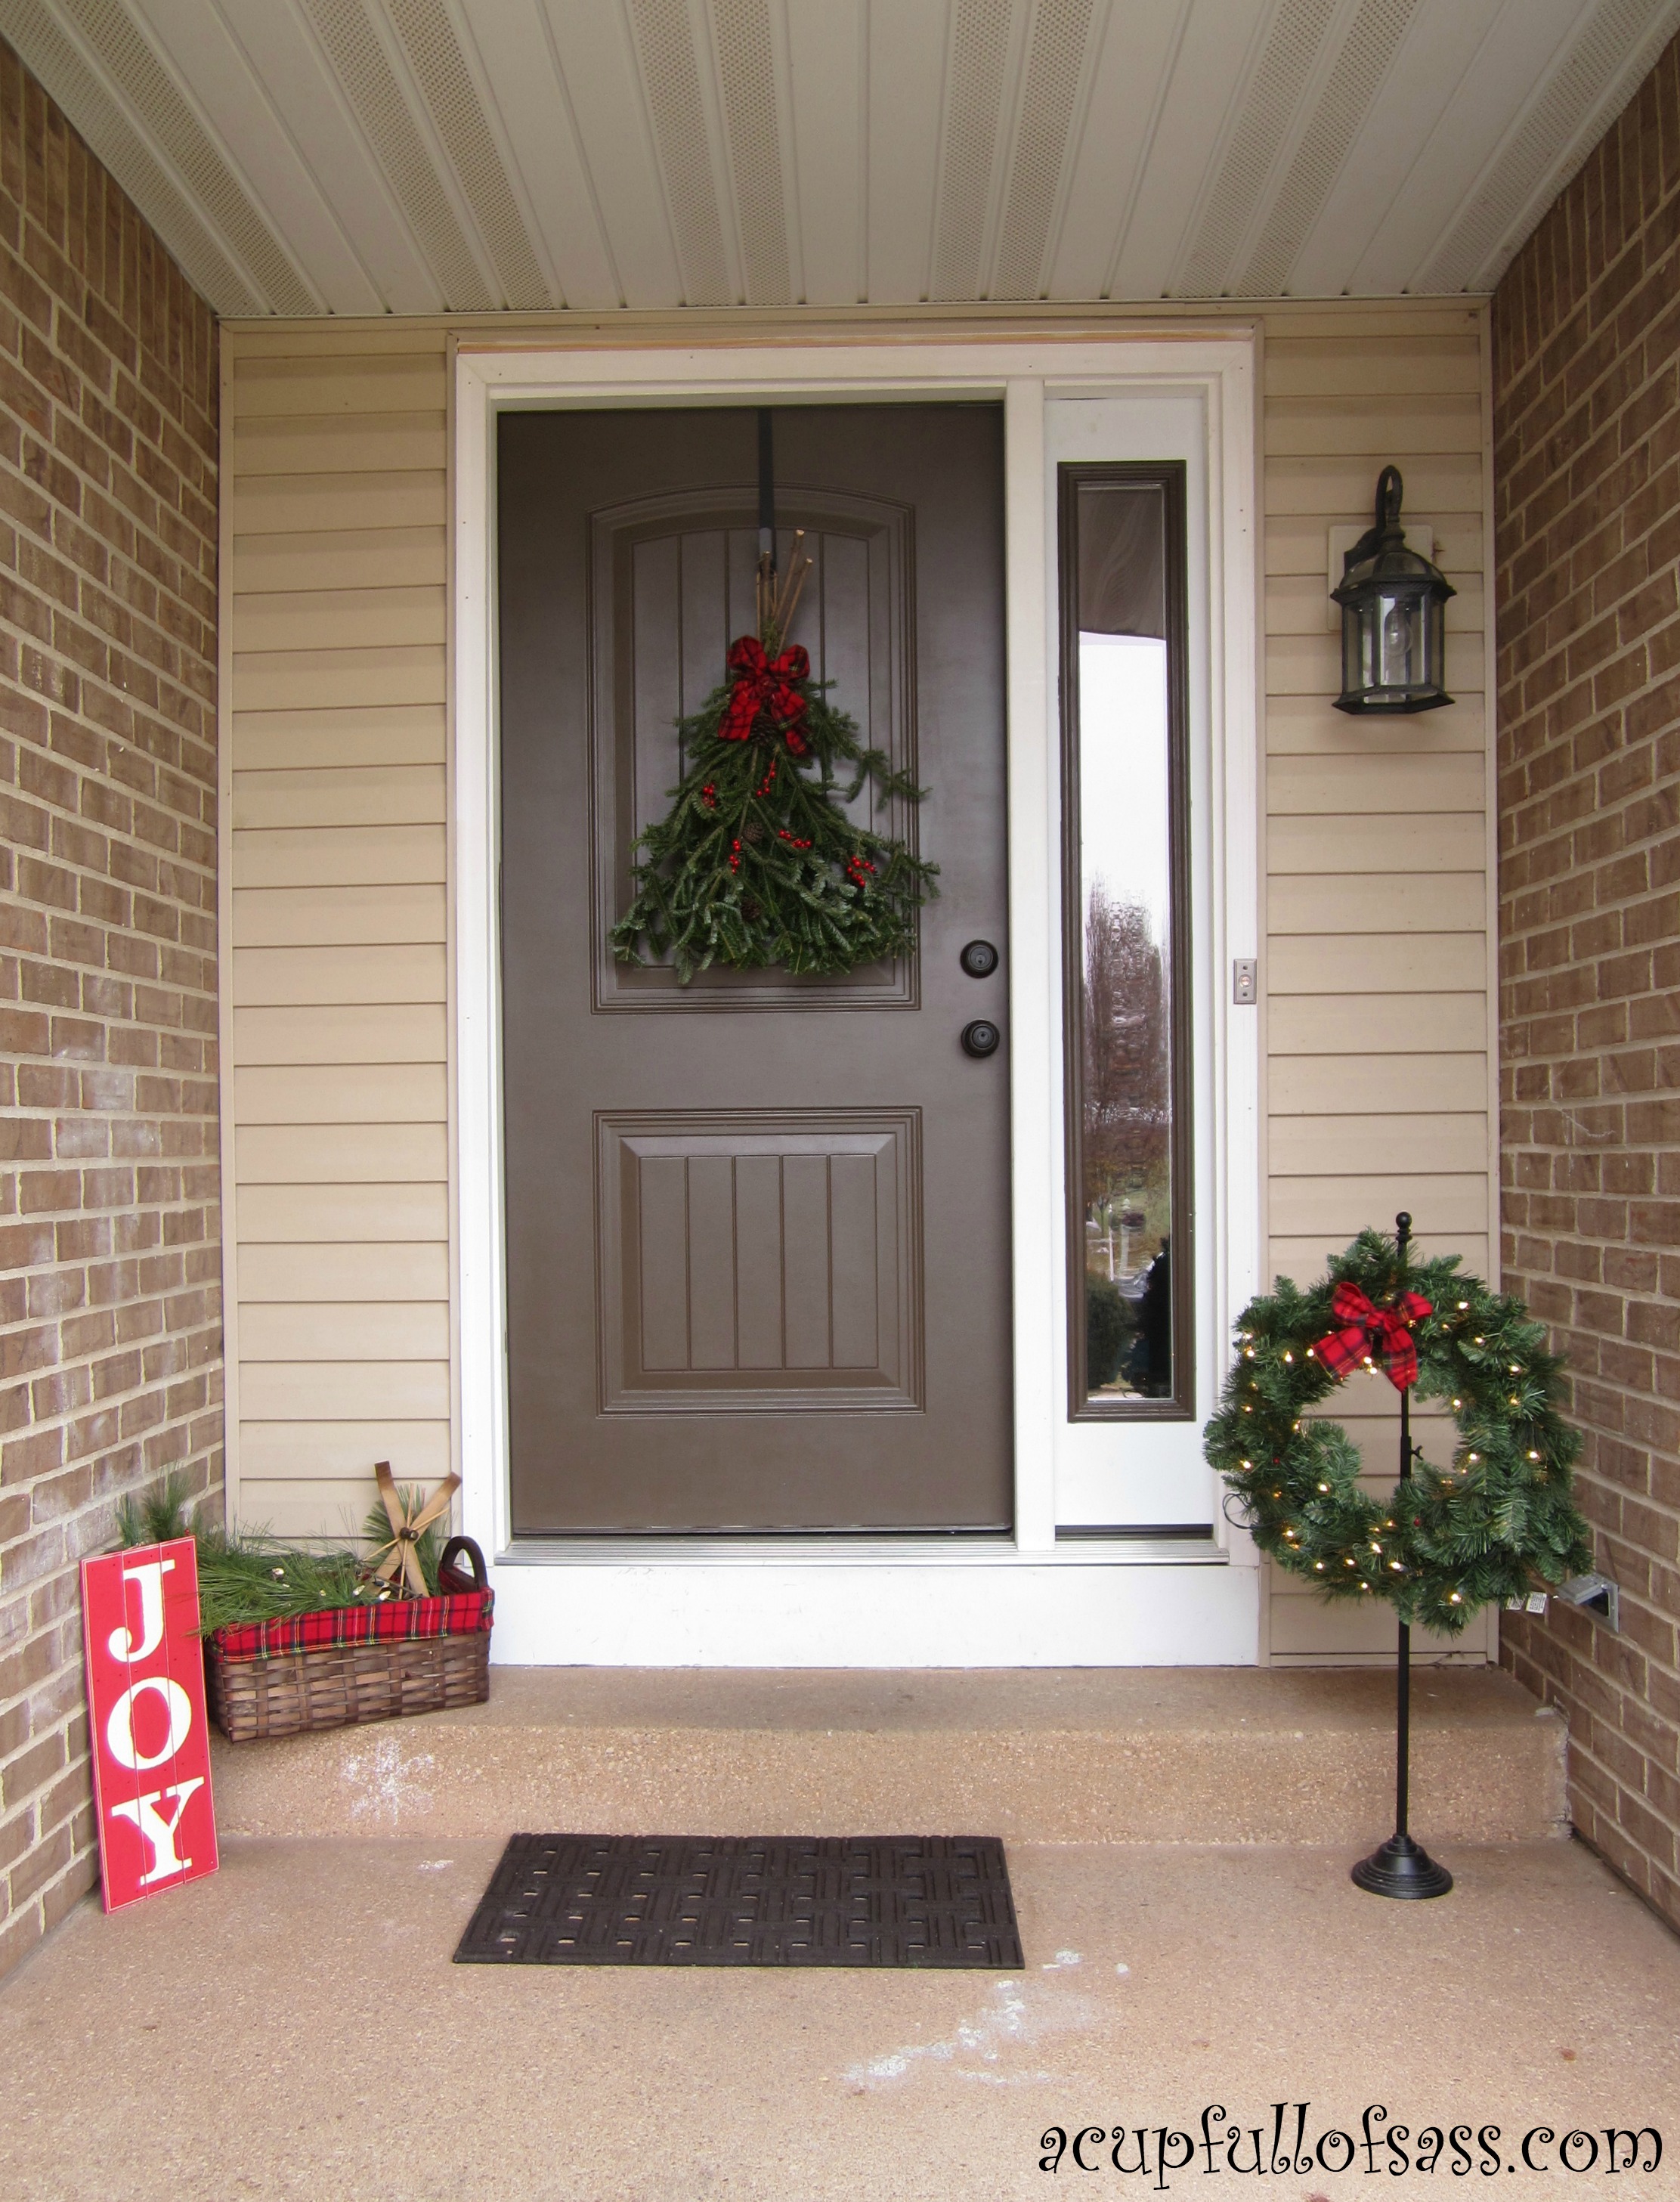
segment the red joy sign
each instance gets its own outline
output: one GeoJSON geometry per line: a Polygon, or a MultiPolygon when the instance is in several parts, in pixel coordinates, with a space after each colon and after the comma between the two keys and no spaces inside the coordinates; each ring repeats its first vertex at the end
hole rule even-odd
{"type": "Polygon", "coordinates": [[[86,1671],[104,1908],[108,1911],[215,1870],[218,1858],[212,1800],[195,1546],[190,1537],[83,1561],[81,1568],[86,1671]]]}

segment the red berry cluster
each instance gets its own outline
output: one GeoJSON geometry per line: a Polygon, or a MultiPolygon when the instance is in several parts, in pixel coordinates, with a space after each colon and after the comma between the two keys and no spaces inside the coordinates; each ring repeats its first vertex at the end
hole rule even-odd
{"type": "Polygon", "coordinates": [[[715,810],[717,799],[714,784],[708,783],[702,786],[701,792],[701,800],[704,807],[708,810],[715,810]]]}
{"type": "Polygon", "coordinates": [[[875,875],[876,867],[866,857],[857,854],[848,859],[844,868],[846,874],[858,888],[862,889],[867,885],[869,879],[875,875]]]}
{"type": "Polygon", "coordinates": [[[772,757],[770,762],[766,774],[754,792],[756,798],[762,799],[768,795],[777,775],[777,761],[772,757]]]}
{"type": "Polygon", "coordinates": [[[740,853],[742,846],[740,839],[737,838],[731,841],[731,853],[728,861],[728,868],[732,873],[739,871],[741,860],[740,853]]]}
{"type": "Polygon", "coordinates": [[[812,839],[796,837],[784,827],[777,829],[778,838],[793,848],[798,850],[808,850],[813,846],[812,839]]]}

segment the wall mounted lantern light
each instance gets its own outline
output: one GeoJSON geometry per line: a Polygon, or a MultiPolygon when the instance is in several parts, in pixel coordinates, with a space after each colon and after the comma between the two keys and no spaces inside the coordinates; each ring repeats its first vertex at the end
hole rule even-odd
{"type": "Polygon", "coordinates": [[[1336,707],[1348,713],[1416,713],[1447,704],[1452,700],[1444,689],[1444,603],[1456,592],[1431,562],[1407,547],[1400,515],[1403,484],[1399,469],[1389,465],[1377,479],[1374,524],[1346,553],[1342,582],[1331,593],[1342,618],[1342,689],[1336,707]]]}

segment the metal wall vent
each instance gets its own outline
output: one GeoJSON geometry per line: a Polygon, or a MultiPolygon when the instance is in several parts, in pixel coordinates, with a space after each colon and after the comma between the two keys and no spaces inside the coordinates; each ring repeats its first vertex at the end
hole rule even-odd
{"type": "Polygon", "coordinates": [[[512,308],[540,310],[552,307],[555,299],[537,260],[526,227],[455,33],[439,0],[387,0],[391,16],[418,85],[499,277],[505,303],[512,308]]]}
{"type": "Polygon", "coordinates": [[[785,304],[790,297],[784,164],[776,95],[776,71],[767,0],[714,0],[714,26],[744,271],[746,298],[749,304],[785,304]]]}
{"type": "Polygon", "coordinates": [[[305,0],[311,19],[441,292],[446,310],[486,310],[494,303],[485,274],[473,256],[391,66],[360,0],[305,0]]]}
{"type": "Polygon", "coordinates": [[[1013,16],[1013,0],[957,0],[947,95],[932,295],[940,300],[970,300],[978,296],[980,267],[1013,16]]]}
{"type": "Polygon", "coordinates": [[[1671,5],[1654,9],[1653,0],[1604,0],[1604,4],[1495,157],[1457,224],[1426,266],[1417,288],[1442,291],[1489,290],[1637,90],[1673,32],[1675,11],[1671,5]],[[1563,168],[1556,167],[1558,150],[1585,130],[1590,120],[1598,123],[1587,141],[1563,168]],[[1594,115],[1612,83],[1618,87],[1615,99],[1594,115]]]}
{"type": "Polygon", "coordinates": [[[996,274],[990,294],[997,298],[1027,299],[1039,297],[1049,234],[1062,180],[1090,29],[1093,0],[1040,0],[1032,26],[1025,86],[1012,160],[996,274]]]}
{"type": "Polygon", "coordinates": [[[716,305],[733,303],[690,18],[683,0],[629,0],[660,167],[663,176],[687,304],[716,305]]]}
{"type": "Polygon", "coordinates": [[[108,69],[115,85],[167,157],[197,206],[220,233],[270,306],[282,313],[308,315],[320,303],[203,128],[183,95],[125,9],[115,0],[61,0],[61,5],[108,69]]]}
{"type": "Polygon", "coordinates": [[[1204,298],[1219,295],[1226,283],[1233,258],[1250,223],[1292,123],[1303,88],[1315,66],[1338,0],[1283,0],[1274,18],[1195,238],[1185,273],[1173,288],[1178,296],[1204,298]]]}
{"type": "Polygon", "coordinates": [[[156,231],[189,280],[219,314],[256,315],[264,309],[248,281],[216,247],[197,215],[145,146],[82,56],[37,0],[0,0],[0,30],[51,97],[69,116],[93,152],[156,231]]]}
{"type": "Polygon", "coordinates": [[[1295,154],[1257,244],[1237,289],[1240,296],[1282,296],[1298,254],[1329,196],[1401,39],[1417,10],[1418,0],[1363,0],[1295,154]]]}

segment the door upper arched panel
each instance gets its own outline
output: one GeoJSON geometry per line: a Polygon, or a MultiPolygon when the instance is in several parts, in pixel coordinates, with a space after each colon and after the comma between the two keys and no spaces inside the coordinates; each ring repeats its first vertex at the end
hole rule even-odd
{"type": "MultiPolygon", "coordinates": [[[[594,1007],[604,1010],[916,1007],[919,986],[914,956],[840,977],[795,978],[782,971],[702,970],[683,988],[668,966],[624,964],[614,957],[608,933],[630,903],[636,837],[664,814],[685,765],[676,722],[695,712],[722,679],[730,641],[754,628],[754,583],[757,550],[755,492],[747,486],[644,498],[590,515],[590,753],[592,785],[592,953],[594,1007]]],[[[890,502],[789,484],[778,489],[778,559],[784,563],[798,528],[813,565],[788,639],[803,644],[833,703],[856,720],[861,737],[913,778],[916,768],[913,517],[908,508],[890,502]]],[[[853,804],[860,823],[918,849],[916,804],[880,802],[867,785],[853,804]]]]}

